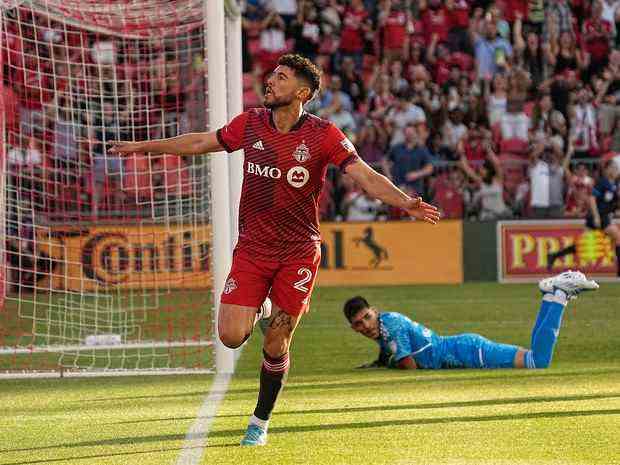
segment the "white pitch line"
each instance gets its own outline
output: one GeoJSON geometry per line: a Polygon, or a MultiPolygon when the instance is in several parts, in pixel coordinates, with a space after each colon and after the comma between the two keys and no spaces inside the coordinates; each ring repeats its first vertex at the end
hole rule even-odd
{"type": "Polygon", "coordinates": [[[209,393],[200,408],[197,414],[197,418],[187,433],[183,446],[183,450],[177,460],[175,465],[199,465],[202,459],[207,442],[207,436],[215,418],[219,407],[227,391],[232,375],[230,374],[217,374],[209,393]]]}

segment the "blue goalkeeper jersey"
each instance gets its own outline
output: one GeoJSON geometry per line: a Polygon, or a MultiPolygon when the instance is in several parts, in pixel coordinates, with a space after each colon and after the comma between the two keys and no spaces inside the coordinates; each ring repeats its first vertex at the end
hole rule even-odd
{"type": "Polygon", "coordinates": [[[514,366],[514,360],[519,347],[512,345],[498,343],[487,339],[477,334],[468,333],[451,336],[440,336],[430,329],[418,323],[399,313],[393,312],[379,313],[380,336],[378,340],[382,353],[392,358],[396,362],[408,356],[413,358],[418,368],[434,369],[445,368],[509,368],[514,366]]]}
{"type": "Polygon", "coordinates": [[[383,312],[379,314],[380,335],[378,342],[382,352],[394,357],[396,361],[408,356],[412,357],[419,368],[439,368],[441,364],[441,356],[442,338],[431,330],[399,313],[393,312],[383,312]]]}

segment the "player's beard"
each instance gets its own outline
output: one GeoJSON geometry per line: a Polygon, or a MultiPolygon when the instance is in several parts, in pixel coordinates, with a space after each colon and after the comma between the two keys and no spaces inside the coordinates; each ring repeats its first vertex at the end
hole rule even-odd
{"type": "Polygon", "coordinates": [[[271,92],[271,99],[269,102],[265,97],[264,102],[264,106],[269,109],[276,109],[282,107],[288,106],[293,102],[294,98],[293,96],[285,97],[277,97],[271,92]]]}

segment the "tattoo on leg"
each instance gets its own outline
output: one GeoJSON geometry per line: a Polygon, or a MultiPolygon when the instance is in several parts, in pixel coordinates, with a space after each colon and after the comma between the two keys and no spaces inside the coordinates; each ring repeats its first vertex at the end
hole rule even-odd
{"type": "Polygon", "coordinates": [[[274,330],[276,329],[283,328],[288,329],[289,332],[292,332],[294,327],[293,318],[289,315],[281,311],[273,317],[269,324],[269,327],[274,330]]]}

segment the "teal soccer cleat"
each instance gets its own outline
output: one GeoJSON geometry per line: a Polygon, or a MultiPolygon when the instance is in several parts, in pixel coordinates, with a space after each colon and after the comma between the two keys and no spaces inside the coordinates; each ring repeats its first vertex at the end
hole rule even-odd
{"type": "Polygon", "coordinates": [[[243,446],[262,446],[266,445],[267,441],[267,434],[266,430],[257,425],[249,424],[247,429],[245,435],[240,444],[243,446]]]}

